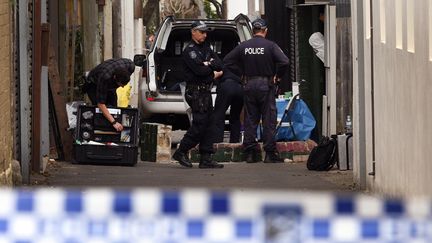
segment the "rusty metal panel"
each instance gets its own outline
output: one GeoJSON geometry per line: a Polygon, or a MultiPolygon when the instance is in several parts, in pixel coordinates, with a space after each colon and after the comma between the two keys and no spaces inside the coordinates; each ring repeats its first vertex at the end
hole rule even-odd
{"type": "Polygon", "coordinates": [[[32,61],[31,63],[32,51],[32,4],[27,0],[22,0],[17,3],[18,9],[18,25],[19,29],[18,40],[19,49],[18,47],[19,92],[19,121],[20,133],[19,131],[20,139],[20,154],[19,158],[21,163],[21,167],[24,183],[29,183],[30,177],[31,144],[31,121],[32,117],[31,110],[31,93],[32,61]]]}

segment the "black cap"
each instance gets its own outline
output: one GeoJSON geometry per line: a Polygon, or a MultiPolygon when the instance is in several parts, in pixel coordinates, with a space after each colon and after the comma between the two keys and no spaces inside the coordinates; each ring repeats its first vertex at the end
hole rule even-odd
{"type": "Polygon", "coordinates": [[[257,19],[252,22],[252,25],[255,30],[256,29],[265,29],[267,28],[267,24],[266,24],[265,20],[264,20],[260,18],[257,19]]]}
{"type": "Polygon", "coordinates": [[[201,21],[194,21],[191,25],[191,29],[194,30],[198,30],[207,32],[212,30],[212,28],[208,27],[205,22],[201,21]]]}

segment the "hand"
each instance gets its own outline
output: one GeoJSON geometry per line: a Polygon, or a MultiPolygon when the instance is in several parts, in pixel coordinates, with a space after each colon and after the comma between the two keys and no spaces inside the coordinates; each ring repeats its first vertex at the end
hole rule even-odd
{"type": "Polygon", "coordinates": [[[113,125],[113,127],[117,130],[115,131],[119,131],[119,132],[123,130],[123,128],[122,124],[118,123],[120,122],[115,122],[113,125]]]}
{"type": "Polygon", "coordinates": [[[274,76],[273,79],[273,84],[277,84],[282,80],[278,77],[274,76]]]}
{"type": "Polygon", "coordinates": [[[215,59],[211,58],[209,61],[205,61],[202,63],[206,66],[212,65],[211,64],[211,62],[215,59]]]}
{"type": "Polygon", "coordinates": [[[214,79],[218,79],[219,78],[223,75],[223,71],[214,71],[214,79]]]}

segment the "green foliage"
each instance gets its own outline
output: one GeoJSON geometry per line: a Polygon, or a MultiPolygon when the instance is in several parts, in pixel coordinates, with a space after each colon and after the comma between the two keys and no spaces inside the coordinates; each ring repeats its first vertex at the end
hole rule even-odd
{"type": "Polygon", "coordinates": [[[83,63],[84,57],[82,42],[83,43],[82,27],[78,27],[80,28],[77,28],[75,33],[76,35],[75,39],[75,43],[72,43],[75,45],[74,62],[75,62],[74,67],[74,87],[72,87],[72,92],[74,92],[74,96],[73,96],[75,100],[82,100],[84,99],[84,95],[81,90],[81,88],[86,80],[83,79],[84,69],[83,63]]]}
{"type": "Polygon", "coordinates": [[[204,5],[204,10],[206,14],[206,17],[209,19],[219,19],[219,17],[216,12],[216,10],[212,8],[213,4],[206,0],[203,1],[204,5]]]}

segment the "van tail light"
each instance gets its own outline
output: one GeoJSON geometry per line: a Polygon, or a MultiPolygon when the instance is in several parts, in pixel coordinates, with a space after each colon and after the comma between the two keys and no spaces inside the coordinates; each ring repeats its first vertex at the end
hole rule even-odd
{"type": "Polygon", "coordinates": [[[146,100],[149,101],[154,101],[155,99],[156,93],[154,92],[146,92],[146,100]]]}
{"type": "Polygon", "coordinates": [[[147,77],[147,68],[142,68],[142,77],[145,78],[147,77]]]}

